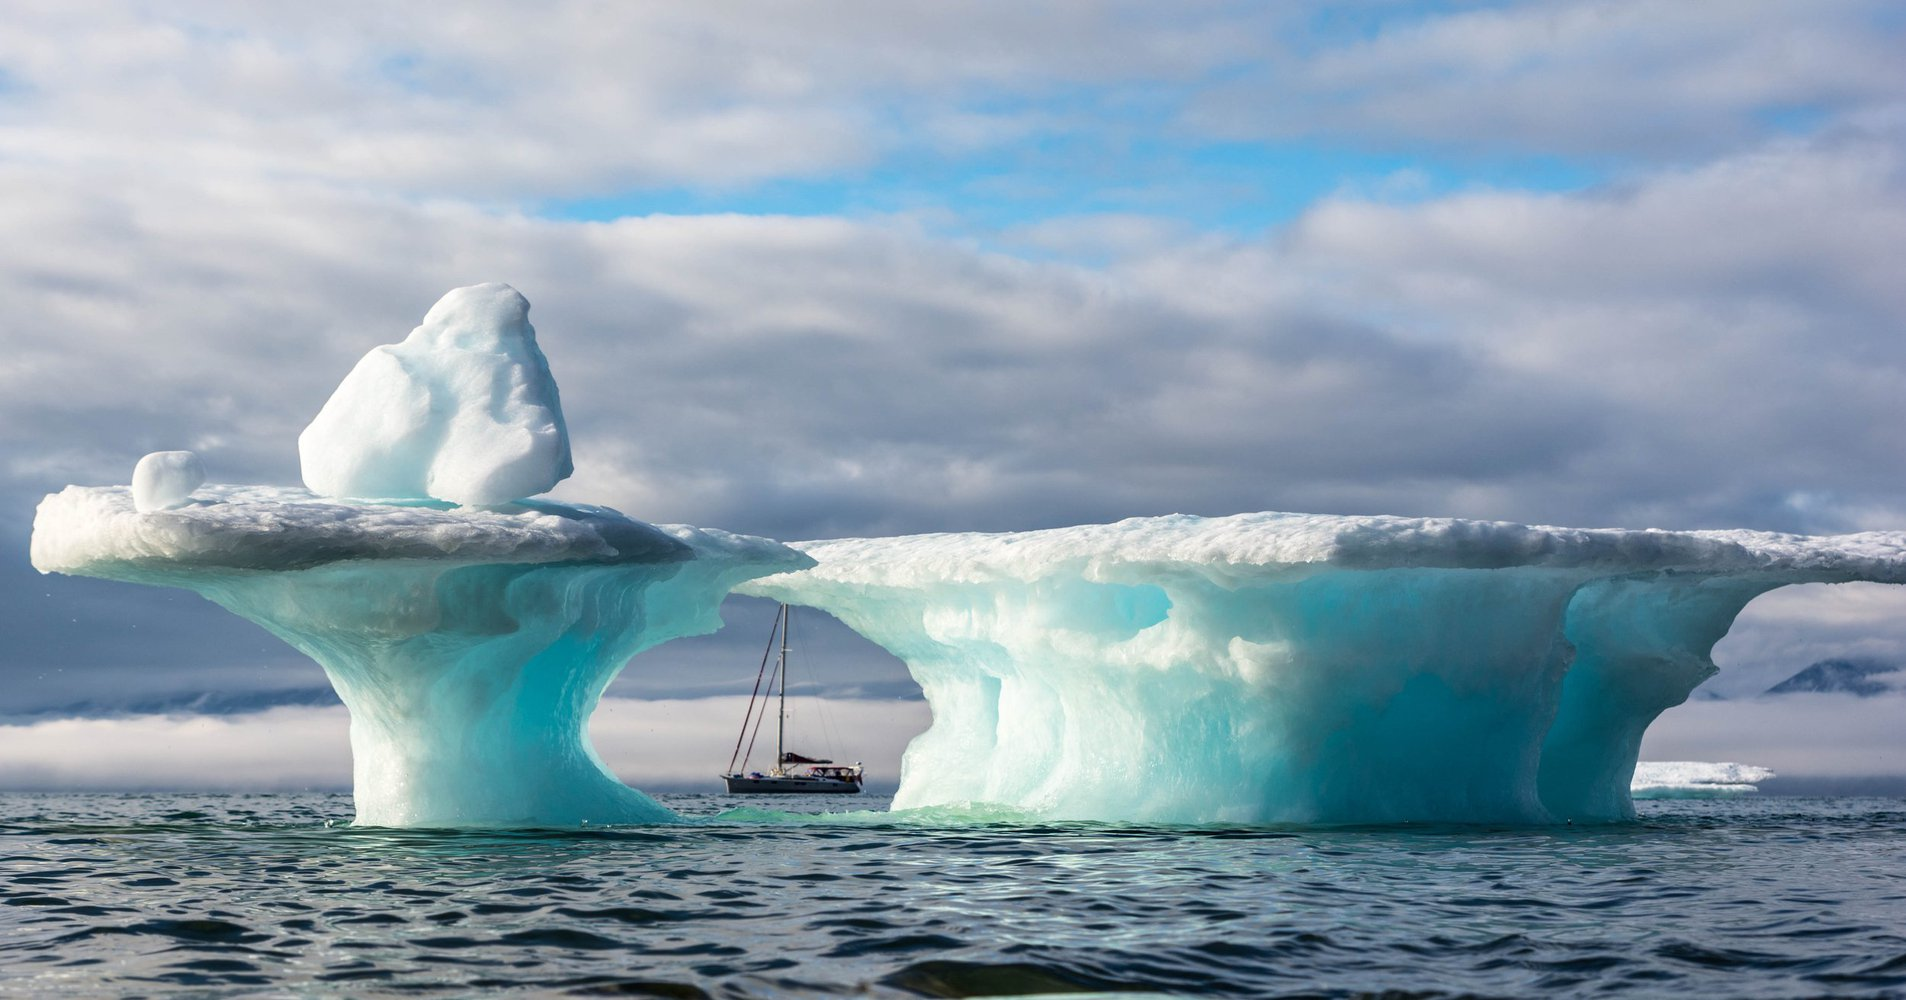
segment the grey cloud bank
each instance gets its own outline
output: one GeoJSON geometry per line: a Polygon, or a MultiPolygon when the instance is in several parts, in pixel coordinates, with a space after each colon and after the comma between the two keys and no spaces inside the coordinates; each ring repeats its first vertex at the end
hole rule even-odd
{"type": "MultiPolygon", "coordinates": [[[[184,13],[127,3],[15,5],[0,32],[1,97],[21,111],[0,139],[0,148],[25,161],[121,165],[130,149],[148,154],[147,169],[230,181],[267,177],[319,178],[431,196],[548,197],[634,184],[738,185],[871,167],[902,148],[937,155],[1008,145],[1034,133],[1099,139],[1107,121],[1137,113],[1143,128],[1228,138],[1230,136],[1313,137],[1390,148],[1416,143],[1652,159],[1717,154],[1754,145],[1785,116],[1855,120],[1894,113],[1905,87],[1893,63],[1904,31],[1881,0],[1730,3],[1725,16],[1699,6],[1633,0],[1479,6],[1450,13],[1405,5],[973,3],[956,10],[850,2],[795,8],[762,1],[689,9],[492,0],[449,7],[337,3],[322,12],[211,2],[184,13]]],[[[1114,150],[1144,133],[1120,132],[1115,119],[1105,148],[1114,150]]]]}
{"type": "MultiPolygon", "coordinates": [[[[1775,150],[1692,175],[1673,173],[1629,193],[1574,196],[1473,195],[1414,208],[1331,202],[1271,241],[1166,243],[1103,268],[1023,260],[942,241],[901,221],[663,217],[581,225],[464,210],[411,210],[331,193],[279,194],[274,232],[330,234],[320,247],[282,240],[235,259],[224,249],[225,223],[254,209],[225,195],[183,188],[129,210],[145,240],[110,229],[64,229],[70,250],[57,282],[43,259],[3,275],[21,329],[63,330],[3,372],[7,474],[19,496],[72,481],[123,481],[133,458],[174,443],[194,448],[225,481],[295,481],[293,439],[356,354],[389,336],[459,272],[508,272],[535,296],[551,364],[567,391],[580,465],[567,494],[670,520],[700,519],[789,538],[940,528],[1019,528],[1179,510],[1297,509],[1447,513],[1538,521],[1833,530],[1894,524],[1899,473],[1889,429],[1906,416],[1896,334],[1906,307],[1883,274],[1906,250],[1897,156],[1870,144],[1846,150],[1775,150]],[[1795,190],[1754,200],[1764,181],[1783,177],[1795,190]],[[115,392],[97,392],[99,371],[114,371],[115,392]]],[[[43,205],[10,205],[8,223],[28,232],[58,225],[43,205]]]]}

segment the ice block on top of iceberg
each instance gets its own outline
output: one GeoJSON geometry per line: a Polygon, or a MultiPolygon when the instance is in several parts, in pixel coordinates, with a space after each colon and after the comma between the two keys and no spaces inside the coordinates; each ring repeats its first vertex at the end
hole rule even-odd
{"type": "Polygon", "coordinates": [[[142,512],[177,508],[188,502],[192,493],[206,481],[205,469],[196,454],[190,451],[165,451],[151,453],[143,457],[134,467],[131,488],[135,508],[142,512]]]}
{"type": "Polygon", "coordinates": [[[499,504],[544,493],[574,471],[556,384],[528,319],[529,302],[508,284],[487,283],[454,289],[442,297],[403,342],[376,347],[360,360],[298,440],[304,480],[312,492],[329,496],[374,499],[438,499],[464,505],[499,504]]]}

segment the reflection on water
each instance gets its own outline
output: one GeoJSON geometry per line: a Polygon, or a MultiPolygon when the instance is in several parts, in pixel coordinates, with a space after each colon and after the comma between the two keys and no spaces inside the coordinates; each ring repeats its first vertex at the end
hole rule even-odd
{"type": "Polygon", "coordinates": [[[1906,992],[1906,803],[1890,800],[1755,799],[1644,803],[1642,822],[1617,827],[1302,829],[1043,823],[995,811],[886,814],[884,800],[738,800],[719,795],[662,797],[691,821],[666,827],[498,833],[350,829],[346,796],[0,795],[0,994],[465,994],[480,990],[667,996],[965,996],[1127,990],[1243,996],[1392,990],[1513,995],[1559,990],[1697,991],[1735,996],[1906,992]]]}

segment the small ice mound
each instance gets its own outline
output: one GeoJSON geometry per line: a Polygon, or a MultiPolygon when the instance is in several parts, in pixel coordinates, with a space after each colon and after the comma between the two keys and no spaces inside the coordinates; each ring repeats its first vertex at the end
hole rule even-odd
{"type": "Polygon", "coordinates": [[[455,289],[443,296],[402,343],[374,348],[351,371],[298,440],[304,482],[312,491],[325,496],[371,499],[437,499],[468,506],[497,505],[547,492],[574,471],[556,384],[527,317],[529,302],[508,284],[488,283],[455,289]]]}
{"type": "Polygon", "coordinates": [[[135,465],[131,483],[134,508],[141,513],[178,508],[186,503],[192,493],[206,481],[206,475],[202,464],[195,452],[181,450],[149,453],[135,465]]]}
{"type": "Polygon", "coordinates": [[[1637,762],[1630,791],[1636,799],[1711,798],[1755,793],[1759,783],[1775,777],[1775,772],[1765,767],[1727,762],[1637,762]]]}

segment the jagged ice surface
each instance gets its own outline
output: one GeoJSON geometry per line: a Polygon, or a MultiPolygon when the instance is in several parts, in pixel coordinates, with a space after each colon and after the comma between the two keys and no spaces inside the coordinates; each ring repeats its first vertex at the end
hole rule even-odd
{"type": "Polygon", "coordinates": [[[434,498],[467,505],[501,504],[546,492],[574,471],[556,384],[528,319],[529,302],[508,284],[490,283],[455,289],[443,296],[402,343],[374,348],[359,361],[298,440],[304,480],[314,492],[328,496],[366,498],[434,498]]]}
{"type": "Polygon", "coordinates": [[[715,630],[722,597],[740,580],[809,564],[805,557],[769,540],[689,527],[648,525],[605,508],[541,502],[488,510],[447,509],[447,504],[390,505],[339,502],[301,490],[213,485],[179,509],[139,514],[126,487],[69,487],[39,505],[31,548],[38,569],[191,589],[266,628],[321,663],[350,712],[357,823],[378,826],[570,825],[659,821],[670,812],[608,774],[587,741],[586,723],[605,687],[631,655],[670,638],[715,630]]]}
{"type": "Polygon", "coordinates": [[[907,749],[895,808],[997,802],[1062,817],[1147,820],[1343,822],[1612,819],[1632,816],[1630,786],[1643,729],[1715,671],[1708,654],[1738,613],[1756,595],[1787,583],[1906,580],[1906,533],[1814,538],[1740,531],[1688,532],[1567,529],[1457,520],[1264,513],[1212,519],[1175,516],[1017,534],[951,534],[796,543],[818,566],[750,582],[739,591],[823,608],[905,660],[933,709],[934,725],[907,749]]]}

